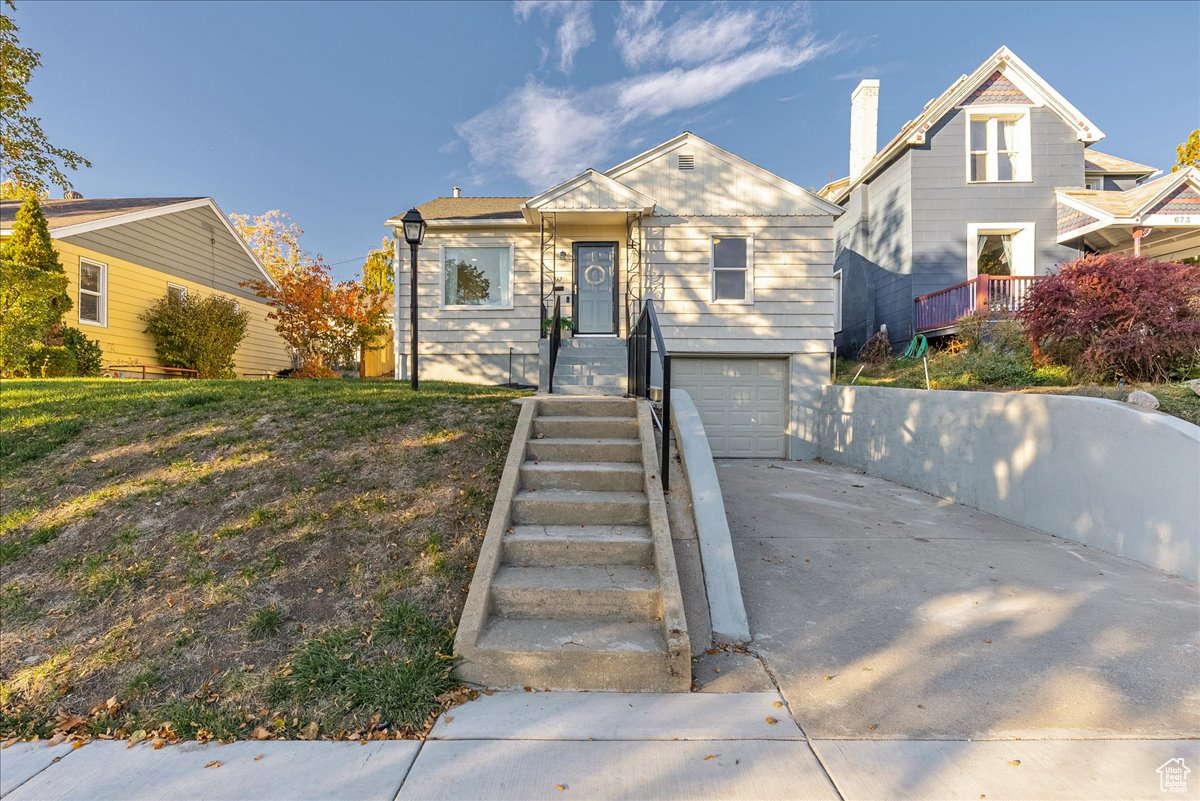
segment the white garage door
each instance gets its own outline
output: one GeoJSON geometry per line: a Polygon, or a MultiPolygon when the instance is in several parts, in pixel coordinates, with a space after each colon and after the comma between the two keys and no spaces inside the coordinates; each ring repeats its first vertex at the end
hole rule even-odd
{"type": "Polygon", "coordinates": [[[787,410],[787,359],[729,359],[676,357],[672,361],[672,385],[687,391],[697,405],[714,457],[783,458],[785,454],[787,410]]]}

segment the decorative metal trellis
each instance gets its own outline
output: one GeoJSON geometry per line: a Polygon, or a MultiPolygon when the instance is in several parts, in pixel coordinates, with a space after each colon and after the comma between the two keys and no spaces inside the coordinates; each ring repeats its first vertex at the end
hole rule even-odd
{"type": "Polygon", "coordinates": [[[557,285],[556,214],[552,213],[548,216],[542,213],[541,220],[540,239],[541,243],[540,258],[540,266],[541,288],[540,305],[541,337],[546,338],[548,329],[546,323],[549,317],[555,294],[555,289],[557,285]],[[547,258],[549,253],[549,263],[547,258]]]}
{"type": "Polygon", "coordinates": [[[625,322],[628,330],[632,330],[635,321],[641,313],[643,295],[644,275],[642,247],[643,240],[642,213],[632,215],[627,213],[626,264],[627,277],[625,285],[625,322]]]}

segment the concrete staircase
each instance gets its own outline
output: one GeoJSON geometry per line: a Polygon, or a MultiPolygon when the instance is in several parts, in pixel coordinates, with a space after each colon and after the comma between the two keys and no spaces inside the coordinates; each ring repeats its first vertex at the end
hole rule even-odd
{"type": "Polygon", "coordinates": [[[626,393],[627,351],[624,340],[614,337],[576,337],[563,338],[558,355],[554,378],[554,393],[563,395],[622,396],[626,393]]]}
{"type": "Polygon", "coordinates": [[[647,408],[643,403],[626,399],[539,397],[525,401],[456,640],[460,679],[495,688],[529,687],[555,689],[633,691],[687,691],[690,686],[689,645],[647,408]]]}

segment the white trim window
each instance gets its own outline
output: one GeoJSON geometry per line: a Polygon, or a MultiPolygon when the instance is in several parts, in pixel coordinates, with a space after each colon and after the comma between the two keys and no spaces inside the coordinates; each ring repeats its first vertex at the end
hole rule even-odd
{"type": "Polygon", "coordinates": [[[168,282],[167,287],[167,295],[169,299],[178,302],[185,302],[188,296],[188,289],[184,286],[168,282]]]}
{"type": "Polygon", "coordinates": [[[966,114],[967,180],[972,183],[999,183],[1031,181],[1029,112],[1027,108],[1009,109],[968,110],[966,114]]]}
{"type": "Polygon", "coordinates": [[[841,270],[836,270],[833,275],[834,283],[834,332],[836,333],[841,331],[843,327],[842,321],[843,289],[843,285],[842,281],[843,275],[841,270]]]}
{"type": "Polygon", "coordinates": [[[1089,190],[1098,191],[1103,191],[1105,180],[1103,175],[1097,175],[1095,176],[1087,176],[1085,179],[1085,188],[1089,190]]]}
{"type": "Polygon", "coordinates": [[[982,274],[997,276],[1035,276],[1035,255],[1034,222],[1022,223],[973,223],[967,225],[967,279],[973,279],[982,274]]]}
{"type": "Polygon", "coordinates": [[[710,259],[712,301],[716,303],[753,304],[753,237],[745,234],[719,235],[711,236],[710,259]]]}
{"type": "Polygon", "coordinates": [[[80,257],[78,304],[78,321],[82,324],[100,326],[107,326],[107,264],[80,257]]]}
{"type": "Polygon", "coordinates": [[[512,294],[514,253],[512,245],[494,246],[452,246],[443,245],[440,249],[440,307],[444,309],[511,309],[513,305],[512,294]]]}

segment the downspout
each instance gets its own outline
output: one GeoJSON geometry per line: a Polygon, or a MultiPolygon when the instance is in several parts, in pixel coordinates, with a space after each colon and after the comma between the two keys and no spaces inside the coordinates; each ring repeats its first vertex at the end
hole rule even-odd
{"type": "Polygon", "coordinates": [[[393,314],[393,340],[394,380],[398,381],[402,380],[400,365],[401,351],[401,335],[399,322],[400,294],[400,266],[401,262],[400,237],[397,229],[393,228],[394,248],[393,261],[394,305],[393,314]]]}

